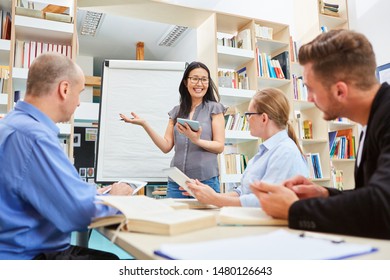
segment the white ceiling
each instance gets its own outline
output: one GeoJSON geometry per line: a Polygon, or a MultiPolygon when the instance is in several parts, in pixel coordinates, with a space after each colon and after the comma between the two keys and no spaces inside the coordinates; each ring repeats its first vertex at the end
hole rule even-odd
{"type": "Polygon", "coordinates": [[[94,57],[94,75],[100,75],[101,66],[104,59],[136,59],[136,45],[139,41],[144,42],[144,54],[145,60],[163,60],[166,55],[175,51],[174,47],[159,46],[158,42],[173,25],[181,25],[191,27],[182,35],[180,41],[189,33],[191,29],[200,25],[210,14],[210,12],[187,8],[154,1],[142,0],[112,0],[108,1],[98,0],[79,0],[77,12],[77,26],[79,42],[79,55],[94,57]],[[99,12],[103,12],[102,20],[94,37],[80,34],[81,25],[87,10],[99,12]]]}
{"type": "Polygon", "coordinates": [[[138,19],[129,17],[104,14],[95,36],[81,35],[80,30],[86,11],[78,8],[77,19],[77,26],[79,42],[79,55],[94,57],[95,63],[95,68],[100,66],[104,59],[136,59],[136,45],[139,41],[144,42],[144,57],[148,60],[159,60],[172,50],[170,47],[158,46],[158,41],[167,31],[172,26],[169,24],[161,23],[138,19]]]}

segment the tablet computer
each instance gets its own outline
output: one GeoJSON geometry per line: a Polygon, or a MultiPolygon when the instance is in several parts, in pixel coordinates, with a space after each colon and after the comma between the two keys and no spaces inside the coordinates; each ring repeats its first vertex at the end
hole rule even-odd
{"type": "Polygon", "coordinates": [[[186,119],[181,118],[177,118],[177,122],[183,125],[186,123],[188,124],[193,131],[198,131],[200,126],[200,123],[198,121],[186,119]]]}
{"type": "Polygon", "coordinates": [[[191,179],[180,170],[176,167],[173,167],[169,168],[163,169],[163,172],[180,186],[184,188],[186,192],[188,192],[191,196],[195,197],[191,190],[188,187],[186,183],[188,181],[193,181],[193,179],[191,179]]]}

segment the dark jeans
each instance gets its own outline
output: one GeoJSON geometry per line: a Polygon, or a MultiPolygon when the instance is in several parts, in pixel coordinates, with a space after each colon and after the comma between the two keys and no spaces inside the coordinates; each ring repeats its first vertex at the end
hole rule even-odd
{"type": "Polygon", "coordinates": [[[76,246],[69,246],[71,247],[63,251],[58,251],[44,252],[39,254],[35,256],[34,260],[118,260],[119,258],[114,254],[108,252],[96,250],[88,248],[76,246]]]}

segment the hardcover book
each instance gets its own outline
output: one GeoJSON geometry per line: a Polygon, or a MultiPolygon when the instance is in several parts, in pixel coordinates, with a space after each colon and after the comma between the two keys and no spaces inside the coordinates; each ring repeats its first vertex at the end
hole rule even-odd
{"type": "Polygon", "coordinates": [[[89,227],[93,228],[111,225],[118,224],[120,230],[144,233],[166,235],[174,235],[201,229],[216,226],[216,217],[214,213],[210,212],[187,209],[180,210],[176,210],[174,206],[145,196],[99,196],[100,203],[113,207],[119,210],[121,214],[110,216],[97,218],[93,220],[89,227]]]}
{"type": "Polygon", "coordinates": [[[281,68],[286,79],[290,79],[290,59],[288,50],[283,52],[273,57],[272,56],[272,60],[278,60],[281,68]]]}

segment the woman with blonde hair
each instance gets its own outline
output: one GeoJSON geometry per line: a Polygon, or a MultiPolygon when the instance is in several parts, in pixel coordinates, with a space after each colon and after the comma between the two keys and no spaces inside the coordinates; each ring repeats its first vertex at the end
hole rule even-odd
{"type": "Polygon", "coordinates": [[[213,189],[197,180],[188,183],[189,187],[199,201],[203,203],[212,204],[220,207],[227,206],[259,207],[259,203],[258,198],[250,191],[250,183],[257,181],[264,181],[275,184],[296,175],[308,176],[309,172],[305,157],[300,147],[294,130],[289,120],[290,108],[288,100],[281,90],[274,88],[268,88],[259,91],[255,94],[249,104],[248,111],[244,114],[248,121],[251,135],[262,139],[263,141],[259,146],[258,152],[249,162],[246,169],[242,175],[241,184],[237,189],[227,193],[216,193],[213,189]]]}

